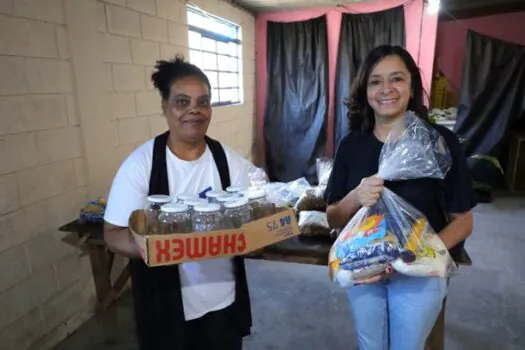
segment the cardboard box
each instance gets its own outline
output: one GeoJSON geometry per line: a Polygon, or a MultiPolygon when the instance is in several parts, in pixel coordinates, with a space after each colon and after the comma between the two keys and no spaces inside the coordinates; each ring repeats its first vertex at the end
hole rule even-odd
{"type": "Polygon", "coordinates": [[[133,212],[130,219],[129,226],[137,243],[140,247],[141,256],[149,267],[178,264],[183,262],[234,256],[246,254],[264,247],[295,236],[300,234],[295,215],[293,209],[280,209],[274,215],[251,222],[238,229],[216,231],[161,235],[147,235],[146,230],[146,215],[144,210],[137,210],[133,212]]]}

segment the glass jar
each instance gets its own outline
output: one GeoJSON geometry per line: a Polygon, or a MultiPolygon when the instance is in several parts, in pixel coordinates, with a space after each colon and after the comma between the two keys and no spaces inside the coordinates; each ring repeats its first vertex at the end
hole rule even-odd
{"type": "Polygon", "coordinates": [[[201,204],[194,207],[194,212],[192,216],[192,227],[193,231],[198,232],[206,232],[210,231],[219,230],[223,228],[223,216],[220,209],[220,205],[213,203],[206,204],[201,204]]]}
{"type": "Polygon", "coordinates": [[[231,186],[227,188],[226,191],[227,192],[231,194],[237,194],[244,190],[245,190],[245,188],[236,186],[231,186]]]}
{"type": "Polygon", "coordinates": [[[199,196],[195,194],[184,193],[182,194],[177,195],[177,203],[184,203],[188,200],[193,199],[198,199],[199,197],[199,196]]]}
{"type": "Polygon", "coordinates": [[[170,203],[172,197],[165,195],[152,195],[147,197],[148,203],[145,211],[146,213],[146,218],[147,232],[151,234],[158,234],[159,230],[158,215],[160,214],[161,208],[164,204],[170,203]]]}
{"type": "Polygon", "coordinates": [[[184,202],[189,208],[190,213],[193,214],[195,206],[203,204],[207,204],[209,202],[205,199],[201,198],[192,198],[194,199],[189,199],[184,202]]]}
{"type": "Polygon", "coordinates": [[[249,204],[249,200],[245,198],[241,198],[234,201],[225,202],[224,217],[225,228],[230,229],[236,229],[241,227],[252,220],[253,212],[249,204]]]}
{"type": "Polygon", "coordinates": [[[251,207],[253,211],[253,219],[256,220],[269,216],[273,215],[275,212],[275,205],[267,200],[265,192],[262,190],[256,190],[247,193],[248,200],[251,207]]]}
{"type": "Polygon", "coordinates": [[[183,204],[174,203],[170,203],[162,206],[161,211],[158,218],[160,229],[160,234],[183,233],[187,233],[192,232],[191,218],[188,206],[183,204]]]}
{"type": "Polygon", "coordinates": [[[209,191],[207,192],[206,193],[206,198],[208,199],[209,203],[217,203],[217,197],[219,197],[227,194],[227,192],[223,191],[209,191]]]}

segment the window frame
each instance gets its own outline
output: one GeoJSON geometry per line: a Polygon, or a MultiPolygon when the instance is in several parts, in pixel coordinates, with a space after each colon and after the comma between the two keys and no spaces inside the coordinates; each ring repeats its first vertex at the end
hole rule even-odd
{"type": "MultiPolygon", "coordinates": [[[[215,55],[217,59],[216,65],[218,69],[204,69],[204,67],[200,67],[204,73],[212,72],[217,74],[217,86],[210,86],[219,96],[216,97],[218,101],[212,103],[212,107],[238,105],[243,104],[243,84],[242,61],[242,40],[238,38],[241,36],[241,26],[218,17],[187,4],[186,9],[186,16],[191,12],[202,17],[208,17],[213,20],[231,27],[235,30],[236,38],[231,37],[188,23],[188,36],[193,32],[199,34],[201,38],[205,38],[227,44],[233,43],[237,45],[237,56],[229,54],[220,53],[217,48],[213,51],[203,49],[201,44],[200,50],[193,48],[189,45],[188,51],[199,51],[201,54],[206,53],[215,55]],[[219,69],[219,56],[225,56],[237,59],[237,70],[227,70],[219,69]],[[238,76],[236,85],[231,87],[220,87],[220,73],[235,74],[238,76]],[[220,101],[220,92],[225,90],[238,90],[238,100],[220,101]]],[[[194,64],[196,63],[191,61],[191,54],[190,56],[190,62],[194,64]]]]}

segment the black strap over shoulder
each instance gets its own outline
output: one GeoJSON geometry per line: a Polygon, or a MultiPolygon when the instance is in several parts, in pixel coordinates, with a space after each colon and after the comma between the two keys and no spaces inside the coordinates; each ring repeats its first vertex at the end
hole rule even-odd
{"type": "MultiPolygon", "coordinates": [[[[134,298],[135,318],[140,346],[141,350],[149,350],[182,349],[184,345],[184,314],[178,265],[149,268],[141,259],[132,259],[131,264],[132,287],[134,298]]],[[[234,257],[236,285],[236,298],[234,303],[236,319],[232,321],[242,336],[250,334],[250,329],[252,324],[250,300],[243,257],[234,257]]],[[[152,167],[149,186],[149,195],[161,194],[170,196],[166,155],[166,147],[169,136],[169,131],[157,136],[154,141],[152,167]]],[[[226,155],[221,143],[206,136],[206,142],[212,154],[218,170],[223,190],[230,186],[230,174],[226,155]]]]}

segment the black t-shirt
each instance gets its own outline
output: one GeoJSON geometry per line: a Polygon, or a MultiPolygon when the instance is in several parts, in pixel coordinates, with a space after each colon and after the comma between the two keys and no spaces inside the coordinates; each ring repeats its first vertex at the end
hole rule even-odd
{"type": "MultiPolygon", "coordinates": [[[[424,214],[435,231],[439,232],[448,224],[447,213],[462,213],[470,210],[477,204],[472,187],[472,181],[467,161],[456,136],[450,129],[435,125],[436,129],[444,137],[450,152],[453,164],[444,180],[428,178],[415,179],[391,182],[385,181],[385,186],[400,196],[424,214]]],[[[351,131],[340,143],[335,156],[333,168],[325,193],[326,203],[332,204],[341,200],[351,191],[358,186],[363,178],[371,176],[378,172],[380,153],[383,145],[372,132],[368,133],[362,133],[358,131],[351,131]]],[[[464,242],[462,242],[450,250],[452,257],[459,257],[463,248],[464,242]]]]}

